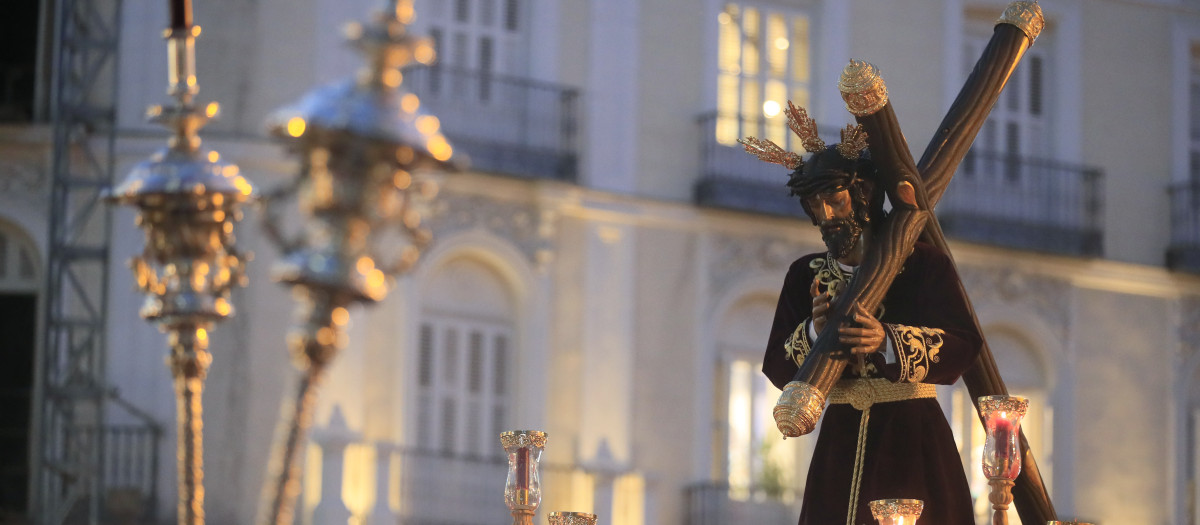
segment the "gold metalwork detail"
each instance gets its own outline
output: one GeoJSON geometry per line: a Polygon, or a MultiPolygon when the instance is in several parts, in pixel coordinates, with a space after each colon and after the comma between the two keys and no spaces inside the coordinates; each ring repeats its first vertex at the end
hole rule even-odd
{"type": "Polygon", "coordinates": [[[794,170],[801,165],[803,161],[801,155],[787,151],[770,140],[747,137],[736,141],[742,144],[746,152],[756,156],[760,160],[771,163],[782,165],[790,170],[794,170]]]}
{"type": "Polygon", "coordinates": [[[889,516],[899,515],[919,517],[923,510],[923,501],[915,499],[882,499],[869,502],[869,507],[876,520],[882,520],[889,516]]]}
{"type": "Polygon", "coordinates": [[[848,125],[840,131],[841,141],[836,147],[840,154],[847,159],[856,159],[861,156],[861,153],[868,148],[867,135],[862,125],[848,125]]]}
{"type": "Polygon", "coordinates": [[[523,509],[511,510],[511,514],[513,518],[513,525],[533,525],[533,519],[535,512],[534,510],[523,509]]]}
{"type": "Polygon", "coordinates": [[[1046,522],[1046,525],[1093,525],[1092,523],[1072,520],[1051,520],[1046,522]]]}
{"type": "Polygon", "coordinates": [[[825,143],[819,136],[816,122],[807,112],[804,108],[795,106],[789,99],[785,112],[787,117],[787,126],[801,139],[802,144],[806,151],[813,153],[823,151],[826,147],[825,143]]]}
{"type": "Polygon", "coordinates": [[[1015,484],[1013,480],[1002,478],[991,478],[989,481],[990,490],[989,495],[989,500],[992,504],[993,512],[993,517],[991,523],[994,525],[1008,525],[1007,511],[1013,500],[1012,490],[1015,484]]]}
{"type": "Polygon", "coordinates": [[[1025,415],[1028,407],[1028,399],[1019,396],[999,395],[994,395],[990,396],[982,396],[977,399],[980,413],[983,414],[1000,411],[1014,413],[1018,414],[1022,419],[1025,415]]]}
{"type": "Polygon", "coordinates": [[[800,323],[784,345],[787,357],[800,367],[811,350],[811,346],[807,332],[808,321],[800,323]]]}
{"type": "Polygon", "coordinates": [[[511,452],[516,449],[531,446],[541,448],[545,447],[547,435],[544,431],[532,430],[519,430],[515,431],[508,431],[501,433],[500,438],[502,445],[507,452],[511,452]]]}
{"type": "Polygon", "coordinates": [[[886,86],[875,66],[864,61],[853,60],[845,67],[838,83],[838,88],[849,112],[857,116],[868,116],[882,109],[888,102],[888,94],[886,86]]]}
{"type": "Polygon", "coordinates": [[[830,404],[849,404],[858,410],[864,410],[874,404],[936,397],[936,388],[933,384],[917,383],[896,383],[883,378],[870,378],[866,379],[858,379],[840,380],[831,391],[828,400],[830,404]]]}
{"type": "Polygon", "coordinates": [[[589,513],[579,512],[564,512],[554,511],[549,514],[549,525],[596,525],[597,521],[597,515],[589,513]]]}
{"type": "Polygon", "coordinates": [[[779,429],[784,437],[798,437],[812,432],[823,411],[825,400],[824,394],[814,386],[800,381],[792,381],[786,385],[773,411],[773,415],[779,429]]]}
{"type": "Polygon", "coordinates": [[[1041,8],[1036,1],[1022,1],[1010,3],[995,24],[1009,24],[1015,26],[1027,35],[1031,41],[1035,40],[1044,28],[1045,22],[1041,8]]]}
{"type": "Polygon", "coordinates": [[[895,347],[900,368],[899,382],[920,382],[927,376],[930,365],[941,360],[938,355],[943,344],[944,330],[935,328],[919,327],[887,323],[883,324],[890,333],[895,347]]]}

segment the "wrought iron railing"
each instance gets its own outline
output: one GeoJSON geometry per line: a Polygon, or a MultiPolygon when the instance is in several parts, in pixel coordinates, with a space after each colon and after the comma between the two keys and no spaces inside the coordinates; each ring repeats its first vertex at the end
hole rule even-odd
{"type": "MultiPolygon", "coordinates": [[[[734,140],[750,136],[771,139],[790,151],[804,152],[798,140],[783,124],[783,115],[770,119],[765,119],[759,115],[727,115],[715,112],[701,114],[697,119],[701,140],[701,173],[694,190],[695,201],[698,205],[780,215],[803,217],[804,213],[798,200],[790,196],[786,184],[790,174],[785,167],[764,162],[747,153],[734,140]]],[[[821,128],[821,134],[836,142],[836,130],[821,128]]]]}
{"type": "Polygon", "coordinates": [[[513,176],[574,181],[577,177],[578,154],[576,140],[578,125],[578,90],[547,82],[445,66],[424,66],[405,69],[404,86],[419,97],[422,105],[440,118],[442,131],[458,150],[467,154],[474,169],[513,176]]]}
{"type": "Polygon", "coordinates": [[[789,525],[796,522],[803,493],[789,489],[768,489],[761,487],[733,487],[723,482],[706,482],[686,487],[687,515],[686,525],[736,525],[745,524],[768,525],[789,525]]]}
{"type": "Polygon", "coordinates": [[[973,150],[965,158],[937,209],[942,226],[948,235],[968,240],[1023,249],[1078,255],[1095,256],[1102,254],[1102,174],[1100,170],[1055,161],[973,150]]]}
{"type": "Polygon", "coordinates": [[[1167,265],[1172,268],[1200,272],[1200,180],[1172,184],[1169,188],[1171,207],[1171,232],[1170,243],[1167,254],[1167,265]]]}

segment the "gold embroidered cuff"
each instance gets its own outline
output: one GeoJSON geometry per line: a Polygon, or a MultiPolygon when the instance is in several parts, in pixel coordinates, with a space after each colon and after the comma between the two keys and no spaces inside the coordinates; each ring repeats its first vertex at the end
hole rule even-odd
{"type": "Polygon", "coordinates": [[[1018,1],[1010,3],[995,24],[1009,24],[1015,26],[1027,35],[1032,42],[1036,39],[1045,26],[1045,22],[1041,7],[1034,1],[1018,1]]]}
{"type": "Polygon", "coordinates": [[[930,366],[940,360],[939,353],[943,343],[944,329],[921,327],[884,323],[885,328],[896,352],[897,361],[900,367],[899,382],[911,382],[915,383],[923,381],[928,374],[930,366]]]}
{"type": "Polygon", "coordinates": [[[800,323],[793,333],[784,344],[784,348],[788,359],[792,360],[797,366],[801,366],[811,349],[811,341],[809,340],[807,328],[810,320],[807,319],[800,323]]]}

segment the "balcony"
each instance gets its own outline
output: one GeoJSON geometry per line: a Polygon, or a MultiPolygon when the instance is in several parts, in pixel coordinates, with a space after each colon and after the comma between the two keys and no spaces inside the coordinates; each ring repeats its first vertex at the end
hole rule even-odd
{"type": "Polygon", "coordinates": [[[1171,207],[1171,237],[1166,259],[1169,268],[1200,273],[1200,180],[1175,184],[1169,188],[1171,207]]]}
{"type": "Polygon", "coordinates": [[[710,482],[690,486],[686,489],[687,513],[686,525],[737,525],[744,524],[767,525],[790,525],[795,523],[800,510],[801,494],[788,490],[781,493],[754,487],[748,488],[732,488],[727,484],[719,482],[710,482]]]}
{"type": "Polygon", "coordinates": [[[527,178],[540,178],[567,181],[576,181],[578,155],[576,143],[578,93],[576,89],[534,80],[440,66],[410,68],[405,70],[404,86],[418,96],[424,108],[440,118],[442,131],[459,152],[466,153],[474,170],[527,178]]]}
{"type": "MultiPolygon", "coordinates": [[[[695,203],[704,206],[795,217],[805,217],[800,201],[790,196],[786,184],[790,174],[786,167],[761,161],[749,154],[738,144],[727,144],[717,140],[719,123],[724,133],[726,126],[732,125],[731,138],[753,136],[761,138],[769,136],[765,128],[768,122],[774,125],[775,121],[765,121],[759,117],[725,116],[713,112],[702,115],[698,119],[702,148],[701,175],[694,189],[695,203]]],[[[802,151],[799,145],[780,144],[797,152],[802,151]]],[[[791,140],[791,132],[784,129],[791,140]]]]}
{"type": "Polygon", "coordinates": [[[986,152],[972,151],[967,155],[937,208],[938,217],[946,234],[960,239],[1021,249],[1080,256],[1098,256],[1102,254],[1101,201],[1102,173],[1097,169],[1046,160],[986,152]]]}

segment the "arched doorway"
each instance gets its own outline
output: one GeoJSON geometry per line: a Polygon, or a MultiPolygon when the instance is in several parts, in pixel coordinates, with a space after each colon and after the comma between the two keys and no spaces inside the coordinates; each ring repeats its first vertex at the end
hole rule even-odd
{"type": "Polygon", "coordinates": [[[38,292],[40,285],[40,274],[36,250],[30,238],[16,227],[0,221],[0,433],[0,522],[26,515],[28,499],[31,415],[37,326],[38,292]]]}

